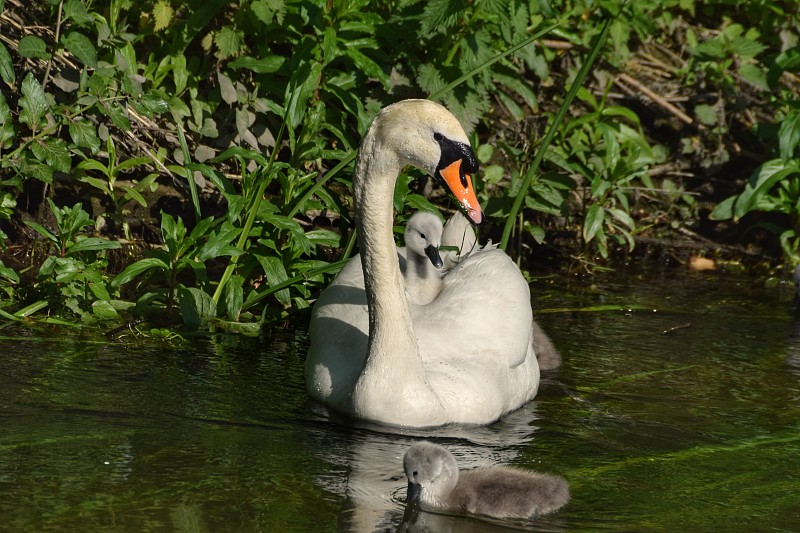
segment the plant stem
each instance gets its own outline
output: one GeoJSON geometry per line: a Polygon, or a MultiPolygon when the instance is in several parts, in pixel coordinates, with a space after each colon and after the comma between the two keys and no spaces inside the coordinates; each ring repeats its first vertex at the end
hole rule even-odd
{"type": "MultiPolygon", "coordinates": [[[[187,167],[187,178],[194,210],[196,224],[200,222],[201,218],[201,213],[198,193],[192,170],[187,167]]],[[[181,122],[176,123],[180,144],[184,159],[184,165],[188,165],[191,159],[183,127],[181,122]]]]}
{"type": "Polygon", "coordinates": [[[522,185],[508,214],[500,245],[501,249],[506,250],[517,215],[526,196],[532,180],[537,171],[543,157],[556,134],[559,126],[567,112],[582,83],[595,61],[605,41],[614,18],[610,16],[604,22],[602,29],[588,55],[578,72],[563,102],[555,116],[530,166],[527,171],[522,185]]]}
{"type": "MultiPolygon", "coordinates": [[[[274,146],[262,175],[251,205],[247,211],[247,217],[243,228],[236,246],[236,248],[243,252],[260,206],[266,187],[271,180],[266,179],[272,169],[275,160],[280,147],[281,140],[286,127],[289,109],[289,103],[294,94],[294,90],[285,105],[284,114],[278,133],[275,138],[274,146]]],[[[226,284],[232,275],[238,260],[238,256],[231,256],[230,261],[220,280],[213,296],[214,303],[218,305],[219,299],[226,284]]]]}

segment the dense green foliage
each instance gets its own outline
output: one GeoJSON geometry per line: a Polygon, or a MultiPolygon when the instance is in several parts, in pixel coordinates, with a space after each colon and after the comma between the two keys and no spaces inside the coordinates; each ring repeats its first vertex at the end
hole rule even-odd
{"type": "MultiPolygon", "coordinates": [[[[790,259],[800,260],[800,88],[800,16],[793,2],[772,0],[658,1],[437,0],[400,2],[257,0],[112,0],[106,4],[79,0],[48,0],[31,6],[0,0],[0,247],[0,314],[7,319],[71,312],[85,321],[125,319],[129,314],[180,318],[185,325],[257,331],[262,317],[274,319],[306,306],[354,248],[349,188],[353,157],[361,135],[379,108],[401,98],[435,95],[470,128],[483,170],[477,181],[492,231],[517,223],[516,243],[531,246],[565,229],[575,237],[583,261],[608,258],[611,250],[633,250],[638,236],[694,225],[704,214],[686,176],[740,166],[744,138],[751,177],[743,191],[737,188],[745,176],[732,175],[714,194],[736,194],[713,209],[714,220],[738,219],[755,209],[791,215],[770,223],[790,259]],[[562,122],[552,120],[603,25],[612,18],[607,45],[562,122]],[[556,23],[546,39],[502,54],[556,23]],[[550,130],[555,140],[534,160],[543,132],[550,130]],[[650,86],[647,102],[637,96],[650,86]]],[[[433,206],[413,183],[420,173],[412,169],[398,181],[395,202],[401,224],[410,211],[433,206]]],[[[447,207],[445,198],[433,196],[436,207],[447,207]]]]}

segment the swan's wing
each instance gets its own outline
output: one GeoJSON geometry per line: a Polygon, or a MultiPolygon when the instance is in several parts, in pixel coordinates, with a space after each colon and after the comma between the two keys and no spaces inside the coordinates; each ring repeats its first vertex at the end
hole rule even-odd
{"type": "Polygon", "coordinates": [[[473,359],[484,360],[490,357],[501,367],[507,369],[520,365],[532,354],[531,339],[532,312],[528,285],[518,268],[503,251],[494,249],[482,249],[471,254],[455,268],[445,275],[443,289],[437,298],[426,306],[412,308],[412,316],[422,355],[438,359],[473,359]]]}

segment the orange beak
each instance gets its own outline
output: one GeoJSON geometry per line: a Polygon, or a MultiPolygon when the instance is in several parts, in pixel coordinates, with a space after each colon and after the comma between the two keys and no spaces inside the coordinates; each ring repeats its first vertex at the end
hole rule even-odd
{"type": "Polygon", "coordinates": [[[483,219],[483,215],[482,210],[476,196],[470,174],[461,175],[460,168],[462,163],[461,159],[455,161],[448,166],[440,170],[440,174],[447,187],[474,224],[480,224],[483,219]]]}

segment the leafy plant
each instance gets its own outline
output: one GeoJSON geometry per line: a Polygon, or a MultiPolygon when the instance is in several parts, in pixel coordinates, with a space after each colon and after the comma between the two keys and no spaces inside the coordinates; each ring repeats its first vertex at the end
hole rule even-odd
{"type": "Polygon", "coordinates": [[[46,239],[56,255],[49,255],[39,269],[38,282],[51,296],[60,298],[66,307],[86,320],[90,319],[90,310],[99,317],[105,318],[116,313],[108,302],[111,300],[107,287],[107,279],[104,272],[107,266],[107,261],[103,251],[120,248],[120,243],[101,238],[84,235],[84,229],[95,224],[78,203],[71,207],[58,208],[52,201],[48,200],[58,228],[54,232],[33,221],[24,221],[27,225],[46,239]]]}
{"type": "Polygon", "coordinates": [[[778,134],[780,157],[763,163],[753,172],[741,193],[731,196],[717,205],[709,216],[713,220],[739,220],[748,213],[755,211],[783,213],[789,217],[790,227],[778,230],[780,243],[783,251],[792,264],[800,264],[800,154],[797,149],[800,144],[800,106],[794,104],[781,121],[778,134]]]}
{"type": "Polygon", "coordinates": [[[132,240],[129,224],[124,216],[130,213],[124,208],[129,201],[135,201],[146,208],[148,204],[141,193],[147,189],[155,190],[155,181],[158,176],[155,172],[145,176],[140,182],[133,185],[124,185],[118,182],[121,173],[125,171],[150,162],[150,158],[144,157],[130,158],[120,162],[117,158],[116,148],[113,139],[110,135],[106,140],[107,154],[107,164],[94,159],[87,159],[79,163],[76,168],[78,180],[86,183],[102,192],[110,201],[113,208],[112,216],[122,227],[126,239],[132,240]],[[95,178],[88,174],[91,170],[103,175],[104,179],[95,178]]]}

